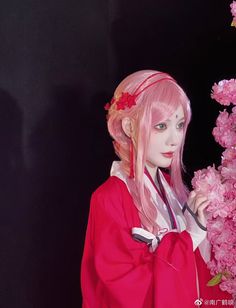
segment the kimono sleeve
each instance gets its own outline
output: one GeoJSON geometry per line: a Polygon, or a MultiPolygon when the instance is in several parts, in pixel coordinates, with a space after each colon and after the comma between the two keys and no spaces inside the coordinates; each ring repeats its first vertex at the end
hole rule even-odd
{"type": "Polygon", "coordinates": [[[199,297],[197,290],[196,268],[195,259],[192,247],[192,241],[190,236],[186,231],[180,232],[182,233],[172,232],[165,235],[162,240],[155,253],[154,274],[154,308],[172,308],[176,307],[187,308],[193,308],[197,306],[194,303],[199,297]]]}
{"type": "Polygon", "coordinates": [[[92,197],[91,202],[90,212],[83,259],[82,264],[82,281],[83,307],[90,308],[97,307],[128,308],[133,307],[137,308],[148,307],[152,307],[152,294],[151,296],[153,274],[152,263],[153,257],[149,252],[146,244],[137,242],[132,239],[131,230],[127,221],[127,217],[132,211],[131,206],[134,206],[128,198],[124,198],[121,191],[112,188],[109,193],[102,191],[95,192],[92,197]]]}

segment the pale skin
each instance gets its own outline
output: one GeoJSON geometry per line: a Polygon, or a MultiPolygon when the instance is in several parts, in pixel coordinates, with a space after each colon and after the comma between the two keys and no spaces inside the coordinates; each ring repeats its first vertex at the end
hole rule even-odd
{"type": "MultiPolygon", "coordinates": [[[[172,160],[175,152],[181,145],[183,138],[183,130],[185,121],[183,108],[180,105],[171,116],[167,119],[159,123],[155,123],[151,130],[150,138],[147,153],[146,167],[155,182],[157,168],[160,167],[166,168],[170,166],[172,160]]],[[[190,192],[189,197],[187,202],[192,211],[197,214],[197,217],[200,223],[205,226],[206,224],[206,220],[204,211],[209,203],[207,197],[193,190],[190,192]]],[[[133,119],[127,117],[122,119],[122,127],[126,135],[133,140],[135,145],[135,124],[133,119]]]]}

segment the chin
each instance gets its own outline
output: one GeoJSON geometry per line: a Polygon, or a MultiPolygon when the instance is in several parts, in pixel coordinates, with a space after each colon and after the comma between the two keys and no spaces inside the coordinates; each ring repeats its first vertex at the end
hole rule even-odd
{"type": "Polygon", "coordinates": [[[161,164],[157,166],[160,168],[166,168],[167,169],[171,167],[171,163],[167,164],[161,164]]]}
{"type": "Polygon", "coordinates": [[[165,159],[163,160],[162,160],[158,162],[157,161],[157,166],[161,168],[169,168],[171,165],[172,159],[165,159]]]}
{"type": "Polygon", "coordinates": [[[149,167],[152,168],[166,168],[167,169],[171,167],[171,162],[167,163],[163,163],[157,162],[159,163],[152,164],[150,165],[149,163],[149,167]]]}
{"type": "Polygon", "coordinates": [[[168,159],[160,157],[162,158],[151,161],[150,160],[148,161],[147,162],[150,168],[170,168],[172,161],[172,159],[168,159]]]}

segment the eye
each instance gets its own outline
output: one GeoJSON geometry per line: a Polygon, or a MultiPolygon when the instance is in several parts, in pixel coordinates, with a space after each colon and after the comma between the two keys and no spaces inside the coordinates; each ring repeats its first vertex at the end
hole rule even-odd
{"type": "Polygon", "coordinates": [[[165,123],[160,123],[156,125],[155,124],[155,129],[160,130],[165,130],[167,128],[167,124],[165,123]]]}
{"type": "Polygon", "coordinates": [[[183,121],[177,124],[177,129],[181,129],[180,130],[184,128],[185,124],[185,122],[183,121]]]}

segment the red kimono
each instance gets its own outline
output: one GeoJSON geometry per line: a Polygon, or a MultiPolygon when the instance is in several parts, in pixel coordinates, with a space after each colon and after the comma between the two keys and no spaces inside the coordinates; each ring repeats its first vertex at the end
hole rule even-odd
{"type": "Polygon", "coordinates": [[[117,177],[111,176],[105,183],[96,190],[92,197],[81,271],[81,280],[83,300],[83,308],[183,308],[192,308],[198,306],[196,301],[201,302],[201,307],[210,307],[214,305],[218,307],[234,307],[226,305],[231,297],[226,293],[221,291],[218,287],[207,287],[206,284],[211,277],[198,249],[193,252],[193,245],[191,237],[187,231],[179,233],[171,232],[164,236],[154,253],[150,252],[146,243],[138,242],[131,237],[131,229],[135,227],[141,227],[139,216],[130,194],[125,183],[117,177]],[[199,281],[200,295],[199,299],[196,281],[197,277],[199,281]]]}

